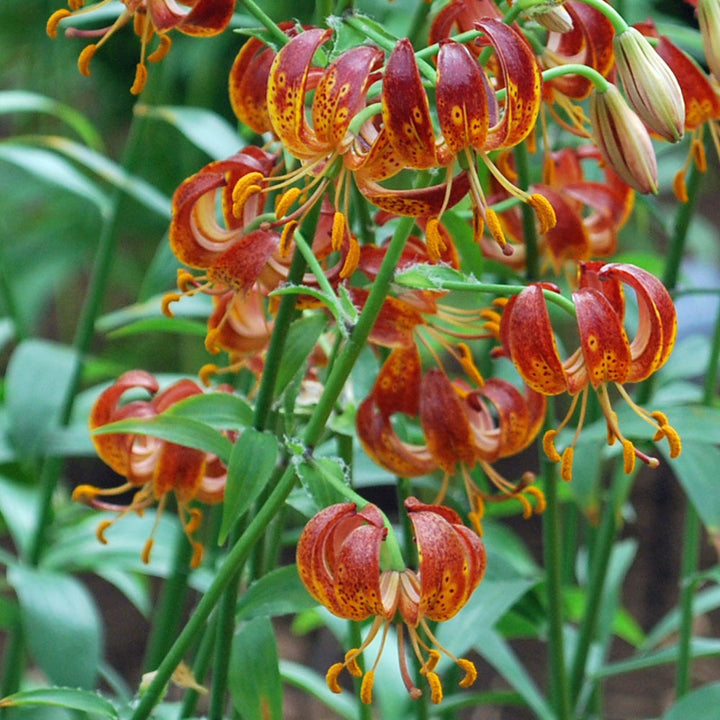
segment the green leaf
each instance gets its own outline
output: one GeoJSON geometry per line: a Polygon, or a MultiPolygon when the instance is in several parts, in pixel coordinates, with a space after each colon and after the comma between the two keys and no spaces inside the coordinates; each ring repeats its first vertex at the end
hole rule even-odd
{"type": "Polygon", "coordinates": [[[29,549],[37,519],[37,505],[38,495],[37,490],[28,485],[19,483],[0,475],[0,513],[15,544],[23,555],[29,549]]]}
{"type": "Polygon", "coordinates": [[[95,434],[128,433],[133,433],[155,437],[181,445],[202,450],[216,454],[221,461],[228,463],[233,445],[231,441],[215,429],[204,423],[193,419],[175,416],[165,412],[157,416],[145,419],[126,419],[107,424],[95,430],[95,434]]]}
{"type": "Polygon", "coordinates": [[[53,706],[71,709],[115,719],[119,717],[117,710],[111,702],[96,693],[69,687],[54,687],[52,688],[39,688],[18,692],[0,699],[0,708],[11,707],[44,706],[53,706]]]}
{"type": "Polygon", "coordinates": [[[242,434],[234,446],[229,461],[222,520],[219,536],[219,543],[224,542],[238,518],[248,510],[270,478],[277,462],[279,451],[277,438],[272,434],[248,428],[242,434]]]}
{"type": "Polygon", "coordinates": [[[720,683],[712,683],[696,689],[684,696],[662,716],[661,720],[716,720],[720,706],[720,683]]]}
{"type": "Polygon", "coordinates": [[[300,664],[285,660],[280,660],[280,673],[283,681],[301,690],[306,694],[320,701],[334,713],[346,720],[355,720],[359,717],[357,700],[349,693],[335,694],[330,691],[324,678],[312,670],[300,664]]]}
{"type": "Polygon", "coordinates": [[[230,393],[220,392],[213,392],[191,396],[178,402],[166,410],[165,415],[183,417],[203,422],[216,428],[229,430],[245,428],[251,425],[253,418],[253,410],[244,398],[230,393]]]}
{"type": "Polygon", "coordinates": [[[51,115],[65,123],[75,131],[86,144],[97,150],[102,149],[102,140],[92,124],[85,116],[73,108],[50,98],[36,93],[20,90],[10,90],[0,92],[0,113],[18,113],[22,112],[43,113],[51,115]]]}
{"type": "Polygon", "coordinates": [[[276,394],[281,394],[298,371],[304,366],[320,335],[327,325],[327,317],[319,312],[299,319],[292,323],[288,331],[276,382],[276,394]]]}
{"type": "Polygon", "coordinates": [[[134,113],[140,117],[162,120],[177,128],[188,140],[215,160],[222,160],[237,152],[241,146],[241,141],[236,130],[226,120],[216,113],[206,109],[194,107],[149,105],[140,103],[135,106],[134,113]]]}
{"type": "MultiPolygon", "coordinates": [[[[127,172],[123,167],[106,156],[80,144],[59,136],[35,136],[31,138],[23,138],[24,142],[40,145],[48,148],[75,161],[111,185],[121,190],[147,208],[164,218],[169,218],[171,214],[171,200],[152,185],[144,180],[127,172]]],[[[21,149],[33,149],[23,145],[21,149]]],[[[61,160],[56,155],[55,160],[61,160]]]]}
{"type": "Polygon", "coordinates": [[[96,184],[85,177],[71,164],[56,154],[45,149],[12,143],[6,141],[0,144],[0,160],[13,164],[46,183],[57,186],[82,198],[91,202],[104,215],[109,212],[110,205],[108,197],[96,184]]]}
{"type": "Polygon", "coordinates": [[[348,477],[346,469],[339,460],[331,458],[313,457],[310,459],[297,462],[296,469],[299,478],[304,488],[312,498],[315,503],[315,510],[340,502],[354,501],[356,499],[353,495],[348,483],[348,477]]]}
{"type": "Polygon", "coordinates": [[[68,347],[42,340],[31,339],[23,342],[15,349],[9,361],[6,377],[6,399],[9,438],[19,455],[26,458],[45,454],[45,446],[49,435],[61,421],[60,414],[77,367],[77,355],[68,347]]]}
{"type": "Polygon", "coordinates": [[[242,596],[238,604],[237,613],[238,619],[247,620],[257,617],[265,617],[297,613],[317,605],[317,601],[308,593],[299,576],[297,567],[295,564],[279,568],[267,574],[252,584],[242,596]]]}
{"type": "Polygon", "coordinates": [[[278,664],[278,653],[272,625],[270,619],[260,617],[239,625],[232,642],[229,673],[229,689],[234,707],[247,720],[282,720],[282,697],[283,693],[278,664]]]}
{"type": "Polygon", "coordinates": [[[14,566],[8,570],[8,580],[18,595],[23,626],[29,647],[34,659],[54,684],[90,689],[95,686],[101,654],[102,634],[101,619],[91,596],[81,583],[69,575],[21,566],[14,566]]]}
{"type": "MultiPolygon", "coordinates": [[[[695,507],[700,517],[710,533],[715,535],[720,534],[720,495],[717,491],[717,475],[720,464],[720,449],[713,445],[695,441],[696,437],[692,435],[692,440],[688,437],[684,440],[681,455],[669,462],[684,490],[695,507]]],[[[662,450],[666,451],[666,445],[661,445],[662,450]]],[[[715,435],[716,442],[720,435],[715,435]]]]}

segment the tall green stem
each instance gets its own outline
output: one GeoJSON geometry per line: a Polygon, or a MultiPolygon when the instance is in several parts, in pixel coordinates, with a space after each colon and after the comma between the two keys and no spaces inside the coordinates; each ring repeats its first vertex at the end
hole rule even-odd
{"type": "MultiPolygon", "coordinates": [[[[528,281],[538,280],[540,276],[538,241],[535,220],[535,214],[533,208],[527,203],[521,204],[523,236],[526,252],[526,277],[528,281]]],[[[515,146],[514,155],[519,187],[527,192],[530,183],[530,177],[528,151],[525,142],[515,146]]]]}
{"type": "Polygon", "coordinates": [[[563,628],[562,568],[563,568],[561,537],[560,508],[558,496],[558,484],[559,480],[555,464],[545,461],[544,465],[545,493],[547,506],[543,515],[544,560],[546,570],[548,602],[551,699],[556,713],[557,720],[571,720],[570,701],[568,689],[563,628]]]}
{"type": "MultiPolygon", "coordinates": [[[[182,660],[195,638],[202,630],[210,614],[221,598],[226,588],[247,560],[255,544],[262,536],[267,526],[279,511],[295,484],[295,471],[293,465],[288,465],[278,482],[236,543],[231,549],[190,619],[168,652],[133,713],[132,720],[146,720],[159,700],[173,672],[182,660]]],[[[324,391],[304,432],[304,442],[308,448],[312,448],[322,436],[328,418],[381,309],[392,279],[393,273],[414,223],[413,218],[402,218],[399,222],[358,322],[334,365],[324,391]]]]}

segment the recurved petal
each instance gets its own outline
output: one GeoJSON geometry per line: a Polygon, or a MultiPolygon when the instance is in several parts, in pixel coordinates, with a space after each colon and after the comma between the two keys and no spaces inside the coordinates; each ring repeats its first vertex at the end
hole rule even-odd
{"type": "Polygon", "coordinates": [[[526,138],[534,128],[541,104],[542,79],[536,57],[524,36],[503,21],[491,18],[484,18],[475,23],[476,27],[485,33],[491,45],[495,48],[501,74],[499,80],[506,91],[502,115],[498,123],[490,128],[485,149],[490,150],[513,147],[526,138]]]}
{"type": "Polygon", "coordinates": [[[328,67],[321,78],[315,91],[312,107],[312,123],[319,141],[337,149],[343,142],[350,123],[355,115],[365,106],[367,90],[373,78],[372,73],[382,59],[382,52],[374,47],[363,45],[351,49],[345,52],[328,67]]]}
{"type": "Polygon", "coordinates": [[[396,188],[386,188],[379,184],[360,175],[356,175],[356,182],[359,190],[367,199],[378,207],[394,214],[418,217],[436,217],[444,209],[452,207],[466,196],[470,186],[467,171],[462,171],[452,181],[452,186],[448,194],[446,182],[440,184],[422,188],[404,189],[396,188]]]}
{"type": "Polygon", "coordinates": [[[372,394],[359,405],[356,415],[356,426],[359,439],[365,451],[376,463],[390,472],[401,477],[418,477],[433,472],[438,466],[426,446],[412,444],[401,440],[396,433],[389,416],[377,410],[374,395],[372,394]]]}
{"type": "MultiPolygon", "coordinates": [[[[415,535],[419,558],[420,599],[418,617],[427,617],[432,620],[441,621],[451,618],[463,607],[482,578],[485,567],[485,553],[483,544],[477,536],[462,525],[455,513],[441,506],[427,505],[409,497],[405,504],[415,535]]],[[[404,618],[412,625],[411,618],[404,618]]]]}
{"type": "Polygon", "coordinates": [[[592,287],[582,287],[573,293],[573,300],[575,307],[582,351],[590,382],[594,387],[607,382],[624,383],[628,378],[631,365],[630,346],[621,320],[604,294],[592,287]]]}
{"type": "Polygon", "coordinates": [[[290,40],[277,54],[271,66],[268,83],[267,102],[268,110],[274,131],[288,152],[299,159],[310,159],[328,151],[327,144],[319,141],[313,129],[306,119],[305,110],[306,97],[313,56],[320,46],[330,38],[332,31],[318,28],[310,28],[290,40]]]}
{"type": "Polygon", "coordinates": [[[630,343],[632,366],[626,381],[638,382],[644,379],[661,367],[667,360],[673,348],[677,332],[677,318],[674,304],[669,293],[661,281],[650,273],[636,266],[623,263],[610,263],[602,267],[599,273],[601,278],[611,278],[630,285],[635,291],[638,303],[638,326],[635,336],[630,343]]]}
{"type": "Polygon", "coordinates": [[[380,584],[380,549],[388,530],[381,525],[365,524],[352,530],[343,541],[337,554],[334,566],[334,586],[336,602],[341,611],[331,610],[342,617],[359,621],[371,616],[385,614],[382,602],[380,584]]]}
{"type": "Polygon", "coordinates": [[[357,518],[355,503],[339,503],[325,508],[312,517],[301,533],[296,550],[296,560],[300,577],[308,591],[319,602],[332,610],[336,605],[333,573],[335,561],[335,553],[332,541],[333,533],[337,530],[339,525],[347,525],[350,520],[350,529],[362,523],[357,518]]]}
{"type": "MultiPolygon", "coordinates": [[[[193,3],[190,11],[184,15],[177,27],[183,33],[196,36],[210,36],[222,32],[228,25],[232,17],[235,6],[235,0],[199,0],[193,3]]],[[[153,6],[164,5],[176,5],[165,0],[150,0],[149,5],[153,6]]]]}
{"type": "MultiPolygon", "coordinates": [[[[481,67],[465,46],[454,41],[446,40],[441,43],[437,59],[436,105],[439,124],[446,143],[452,153],[457,154],[462,148],[473,147],[482,150],[485,146],[490,120],[489,102],[496,106],[495,96],[481,67]]],[[[498,114],[495,109],[494,118],[498,114]]]]}
{"type": "Polygon", "coordinates": [[[471,467],[475,465],[476,459],[476,451],[473,435],[465,409],[452,384],[443,371],[438,368],[433,368],[424,375],[420,388],[420,399],[419,410],[422,428],[428,448],[440,467],[447,472],[453,472],[459,462],[471,467]]]}
{"type": "Polygon", "coordinates": [[[533,284],[523,289],[519,294],[511,298],[502,312],[500,327],[500,337],[504,347],[521,376],[529,387],[545,395],[553,395],[568,391],[568,380],[560,357],[541,285],[533,284]]]}
{"type": "MultiPolygon", "coordinates": [[[[143,389],[152,394],[156,393],[159,386],[154,376],[142,370],[132,370],[123,374],[108,388],[98,396],[89,414],[89,428],[91,432],[96,429],[123,417],[152,414],[145,411],[150,406],[144,401],[137,401],[129,406],[120,407],[119,403],[123,394],[131,389],[143,389]]],[[[92,440],[98,454],[104,462],[121,475],[127,476],[130,470],[130,458],[129,453],[133,435],[114,433],[112,434],[92,435],[92,440]]]]}
{"type": "Polygon", "coordinates": [[[239,51],[233,63],[229,77],[229,93],[232,109],[238,120],[259,134],[271,131],[272,127],[267,106],[267,88],[270,69],[276,52],[256,38],[250,38],[239,51]]]}
{"type": "Polygon", "coordinates": [[[385,131],[390,144],[405,166],[417,169],[424,169],[436,166],[438,162],[435,144],[435,135],[430,114],[428,98],[422,84],[412,45],[408,39],[401,39],[396,45],[388,60],[383,82],[382,99],[382,114],[385,131]]]}

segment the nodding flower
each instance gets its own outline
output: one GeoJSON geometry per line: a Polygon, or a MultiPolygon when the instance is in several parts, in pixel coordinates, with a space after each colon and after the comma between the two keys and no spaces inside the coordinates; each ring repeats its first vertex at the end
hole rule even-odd
{"type": "Polygon", "coordinates": [[[485,548],[479,537],[462,523],[455,511],[439,505],[426,505],[411,496],[404,502],[415,536],[419,561],[417,570],[404,567],[383,567],[381,552],[388,535],[381,512],[374,504],[368,504],[358,510],[354,503],[341,503],[323,509],[310,520],[303,531],[297,545],[297,564],[301,579],[312,596],[337,616],[356,621],[374,618],[367,636],[360,646],[347,652],[343,661],[330,666],[326,678],[329,688],[336,693],[342,692],[337,679],[343,670],[362,680],[360,694],[363,703],[371,703],[375,672],[390,626],[396,625],[400,668],[403,681],[412,699],[418,699],[423,693],[412,680],[407,666],[405,632],[431,692],[432,703],[439,703],[443,696],[441,681],[434,669],[443,654],[451,659],[464,674],[459,684],[464,688],[472,685],[478,674],[471,660],[456,657],[439,643],[428,622],[449,620],[465,605],[482,579],[486,564],[485,548]],[[363,672],[357,659],[380,632],[382,644],[377,658],[369,670],[363,672]]]}
{"type": "MultiPolygon", "coordinates": [[[[97,528],[97,537],[103,544],[107,543],[105,533],[115,522],[131,512],[141,513],[157,503],[157,518],[162,513],[170,493],[175,495],[182,528],[193,548],[191,567],[198,567],[202,560],[204,546],[193,537],[202,522],[202,511],[191,503],[195,501],[208,504],[220,503],[224,497],[227,469],[215,455],[147,435],[119,433],[92,434],[92,440],[101,459],[126,480],[115,488],[101,488],[89,485],[78,485],[73,492],[73,499],[95,508],[117,513],[115,519],[102,521],[97,528]],[[104,499],[134,490],[133,499],[126,505],[111,503],[104,499]]],[[[182,400],[204,392],[196,383],[188,379],[181,380],[160,391],[156,378],[143,370],[133,370],[125,373],[99,395],[90,412],[89,425],[91,432],[111,423],[126,419],[151,419],[182,400]],[[133,399],[121,404],[124,394],[137,389],[150,394],[151,399],[133,399]]],[[[142,551],[143,562],[149,562],[157,520],[142,551]]],[[[218,386],[221,391],[231,391],[229,387],[218,386]]]]}
{"type": "Polygon", "coordinates": [[[622,432],[610,401],[608,387],[613,386],[637,414],[653,428],[655,441],[667,439],[672,458],[680,454],[681,443],[679,435],[660,411],[648,412],[636,404],[624,388],[623,383],[644,381],[666,362],[674,345],[677,328],[676,312],[670,295],[661,282],[647,271],[630,264],[594,262],[580,263],[579,287],[572,293],[580,346],[565,360],[560,357],[544,294],[543,285],[538,283],[528,286],[508,301],[503,310],[499,327],[502,350],[512,361],[527,384],[541,394],[555,395],[567,392],[573,397],[570,409],[558,428],[546,431],[542,444],[550,460],[561,462],[561,475],[566,480],[571,480],[574,449],[585,417],[589,386],[595,390],[606,421],[608,444],[618,441],[622,444],[625,473],[633,472],[636,457],[652,467],[658,467],[658,460],[640,451],[622,432]],[[634,337],[630,340],[624,326],[625,312],[624,286],[631,287],[637,297],[638,322],[634,337]],[[555,439],[559,431],[567,425],[580,403],[577,429],[571,442],[560,455],[555,447],[555,439]]]}
{"type": "Polygon", "coordinates": [[[116,31],[132,20],[134,30],[141,43],[140,59],[136,67],[135,78],[130,92],[138,95],[144,87],[148,74],[146,62],[156,62],[162,60],[170,50],[171,39],[167,33],[174,29],[185,34],[195,36],[212,36],[224,31],[233,16],[235,0],[197,0],[193,2],[176,2],[172,0],[122,0],[124,8],[111,25],[93,29],[80,28],[75,23],[80,16],[89,15],[108,4],[111,0],[101,0],[89,6],[84,6],[84,0],[69,0],[69,9],[59,9],[48,18],[46,30],[49,36],[55,38],[60,27],[64,27],[66,36],[82,38],[100,38],[97,42],[88,45],[82,50],[78,59],[78,70],[85,76],[90,75],[90,62],[97,51],[116,31]],[[158,37],[157,47],[148,54],[148,47],[154,36],[158,37]]]}

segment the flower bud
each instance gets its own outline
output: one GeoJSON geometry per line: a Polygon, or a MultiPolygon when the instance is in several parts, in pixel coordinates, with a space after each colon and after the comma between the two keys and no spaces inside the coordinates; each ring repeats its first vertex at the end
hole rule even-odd
{"type": "Polygon", "coordinates": [[[614,42],[616,66],[630,104],[646,125],[667,141],[676,142],[681,139],[684,131],[685,107],[681,89],[677,79],[666,63],[658,54],[647,39],[635,28],[629,27],[625,31],[615,35],[614,42]]]}
{"type": "Polygon", "coordinates": [[[700,0],[697,4],[697,15],[702,38],[703,47],[707,64],[716,79],[720,80],[720,0],[700,0]]]}
{"type": "Polygon", "coordinates": [[[658,175],[656,158],[650,137],[646,127],[625,101],[616,86],[609,84],[605,91],[594,90],[590,97],[589,110],[590,120],[598,147],[608,165],[629,185],[642,193],[658,193],[658,175]]]}
{"type": "Polygon", "coordinates": [[[534,5],[527,9],[526,14],[547,30],[551,32],[564,33],[570,32],[573,28],[573,22],[572,18],[568,12],[562,5],[562,0],[548,0],[537,5],[534,5]]]}

